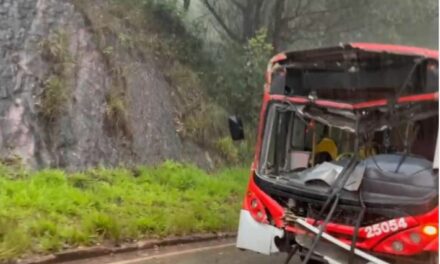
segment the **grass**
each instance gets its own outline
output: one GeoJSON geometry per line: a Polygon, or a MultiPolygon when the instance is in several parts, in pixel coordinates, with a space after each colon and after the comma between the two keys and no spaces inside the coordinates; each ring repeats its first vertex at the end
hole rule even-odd
{"type": "Polygon", "coordinates": [[[107,169],[99,168],[80,173],[69,174],[60,170],[45,170],[31,173],[23,171],[17,173],[15,169],[4,166],[0,166],[0,244],[0,261],[35,254],[44,254],[78,246],[87,246],[105,243],[118,244],[125,241],[131,241],[143,238],[153,238],[202,232],[232,231],[236,229],[239,210],[247,179],[247,170],[239,168],[227,169],[211,175],[191,165],[185,165],[169,161],[157,167],[141,167],[133,170],[125,169],[107,169]]]}

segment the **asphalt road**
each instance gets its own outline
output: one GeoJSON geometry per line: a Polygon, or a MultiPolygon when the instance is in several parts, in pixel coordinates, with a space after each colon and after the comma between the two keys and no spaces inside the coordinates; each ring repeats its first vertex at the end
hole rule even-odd
{"type": "MultiPolygon", "coordinates": [[[[84,261],[72,262],[70,264],[90,264],[94,263],[111,264],[212,264],[241,264],[283,264],[286,256],[282,254],[270,256],[266,256],[246,251],[241,251],[235,248],[234,240],[219,241],[204,243],[198,243],[187,245],[174,246],[141,252],[106,257],[84,261]]],[[[294,259],[290,264],[300,263],[298,259],[294,259]]]]}

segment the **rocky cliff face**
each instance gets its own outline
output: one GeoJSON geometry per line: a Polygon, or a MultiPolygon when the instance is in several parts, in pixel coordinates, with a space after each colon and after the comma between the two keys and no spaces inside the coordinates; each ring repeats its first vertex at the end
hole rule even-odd
{"type": "Polygon", "coordinates": [[[69,0],[0,0],[0,158],[4,161],[20,159],[24,164],[34,168],[57,167],[75,170],[101,165],[110,166],[137,164],[152,164],[167,159],[192,161],[204,167],[213,167],[209,154],[191,143],[181,139],[176,131],[174,119],[174,103],[170,95],[172,89],[165,80],[161,71],[156,69],[154,60],[127,52],[117,59],[129,62],[130,66],[124,69],[124,78],[114,78],[114,72],[102,52],[97,46],[95,37],[88,26],[88,21],[69,0]],[[116,86],[124,86],[122,90],[114,91],[116,86]],[[125,101],[121,102],[119,96],[123,96],[125,101]]]}

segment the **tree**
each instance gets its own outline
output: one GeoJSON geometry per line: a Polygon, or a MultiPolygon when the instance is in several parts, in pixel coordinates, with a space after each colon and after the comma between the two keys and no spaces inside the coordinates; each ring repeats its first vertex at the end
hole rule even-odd
{"type": "Polygon", "coordinates": [[[365,29],[375,29],[359,32],[359,38],[367,41],[371,41],[411,45],[424,46],[434,48],[438,48],[438,0],[432,0],[416,1],[410,0],[371,0],[372,8],[364,13],[373,19],[366,18],[368,25],[365,29]]]}
{"type": "Polygon", "coordinates": [[[188,11],[190,6],[191,0],[183,0],[183,6],[185,11],[188,11]]]}
{"type": "Polygon", "coordinates": [[[231,113],[237,114],[243,118],[248,125],[255,126],[258,118],[260,104],[263,91],[264,75],[267,65],[268,58],[274,53],[271,44],[267,43],[267,31],[261,30],[243,46],[235,45],[223,46],[216,61],[216,66],[209,78],[211,84],[207,86],[209,95],[216,100],[218,104],[224,107],[231,113]]]}
{"type": "Polygon", "coordinates": [[[353,1],[343,0],[332,0],[328,1],[322,0],[228,0],[224,1],[206,0],[202,0],[205,7],[212,15],[218,27],[232,40],[243,45],[250,39],[254,37],[258,31],[263,28],[267,30],[268,39],[273,46],[275,50],[279,50],[298,41],[312,39],[324,32],[331,33],[338,33],[353,30],[360,26],[355,23],[346,23],[348,19],[356,14],[354,10],[367,4],[366,0],[353,1]]]}
{"type": "Polygon", "coordinates": [[[268,41],[272,44],[276,51],[282,50],[292,46],[320,46],[329,42],[333,44],[342,40],[350,41],[355,40],[363,40],[406,43],[411,34],[421,35],[425,39],[429,34],[423,34],[428,26],[430,34],[436,32],[438,17],[438,4],[437,0],[416,1],[412,0],[276,0],[226,0],[222,1],[210,0],[200,0],[212,16],[215,28],[234,42],[242,45],[255,36],[257,31],[263,28],[267,30],[268,41]],[[411,28],[416,30],[408,32],[411,28]]]}

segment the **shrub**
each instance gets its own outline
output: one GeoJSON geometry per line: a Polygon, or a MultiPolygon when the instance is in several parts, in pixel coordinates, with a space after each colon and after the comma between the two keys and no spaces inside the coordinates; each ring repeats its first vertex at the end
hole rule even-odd
{"type": "Polygon", "coordinates": [[[216,147],[226,160],[233,163],[237,163],[239,160],[239,153],[238,149],[234,144],[234,143],[230,137],[226,137],[219,139],[216,143],[216,147]]]}
{"type": "Polygon", "coordinates": [[[44,91],[41,97],[41,106],[40,113],[43,117],[49,121],[53,121],[62,114],[69,99],[69,95],[67,89],[67,84],[64,78],[56,75],[51,75],[44,83],[44,91]]]}
{"type": "Polygon", "coordinates": [[[83,223],[84,229],[90,233],[95,234],[101,239],[110,239],[116,242],[120,241],[121,235],[121,226],[119,222],[115,217],[104,213],[96,212],[88,215],[84,217],[83,223]]]}
{"type": "Polygon", "coordinates": [[[40,102],[39,112],[43,118],[50,122],[54,121],[62,115],[69,101],[70,97],[67,80],[71,66],[74,63],[69,52],[69,43],[70,41],[67,32],[58,30],[53,33],[46,39],[40,42],[39,46],[40,48],[40,53],[42,57],[49,65],[49,73],[43,84],[43,91],[41,95],[40,102]]]}
{"type": "Polygon", "coordinates": [[[261,30],[254,38],[250,39],[248,43],[243,47],[231,45],[222,47],[222,52],[224,55],[218,58],[218,66],[215,68],[214,75],[210,77],[215,80],[213,85],[209,86],[209,94],[217,100],[217,103],[231,110],[233,113],[241,116],[251,129],[255,129],[258,118],[260,105],[263,92],[264,76],[267,67],[267,63],[273,51],[272,47],[267,41],[267,35],[265,30],[261,30]]]}

